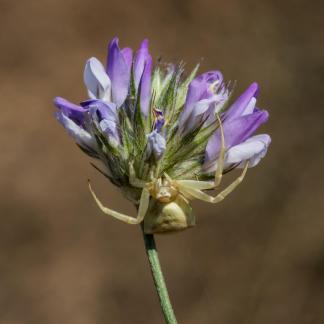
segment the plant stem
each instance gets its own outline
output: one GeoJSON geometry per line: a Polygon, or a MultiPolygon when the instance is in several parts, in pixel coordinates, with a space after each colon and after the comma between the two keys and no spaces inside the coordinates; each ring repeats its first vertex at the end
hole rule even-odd
{"type": "Polygon", "coordinates": [[[149,262],[154,282],[159,299],[161,307],[165,320],[167,324],[178,324],[170,301],[167,289],[161,268],[154,238],[153,234],[145,234],[143,230],[143,235],[144,239],[145,247],[149,262]]]}

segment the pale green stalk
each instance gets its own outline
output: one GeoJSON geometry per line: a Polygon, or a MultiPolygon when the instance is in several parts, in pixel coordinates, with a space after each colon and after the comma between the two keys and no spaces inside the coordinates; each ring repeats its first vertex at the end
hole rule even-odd
{"type": "Polygon", "coordinates": [[[165,282],[161,268],[154,238],[153,234],[145,234],[143,230],[143,235],[144,239],[145,247],[149,262],[154,282],[159,299],[161,307],[165,320],[167,324],[177,324],[177,322],[170,300],[165,282]]]}

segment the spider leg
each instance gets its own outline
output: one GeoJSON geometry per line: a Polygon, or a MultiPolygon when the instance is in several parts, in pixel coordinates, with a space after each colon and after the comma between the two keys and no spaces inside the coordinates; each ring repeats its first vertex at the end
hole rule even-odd
{"type": "Polygon", "coordinates": [[[140,188],[144,188],[146,182],[143,180],[137,178],[136,175],[133,164],[133,162],[130,162],[129,165],[129,182],[133,187],[140,188]]]}
{"type": "Polygon", "coordinates": [[[191,195],[193,197],[200,200],[212,203],[217,203],[221,201],[237,187],[243,180],[248,168],[248,162],[247,162],[240,176],[235,180],[226,188],[219,193],[214,197],[209,195],[205,193],[199,189],[192,187],[179,183],[181,181],[178,181],[180,192],[187,196],[191,195]]]}
{"type": "Polygon", "coordinates": [[[195,199],[195,197],[193,197],[190,193],[182,191],[181,192],[181,193],[177,196],[181,199],[187,204],[189,204],[189,201],[195,199]]]}
{"type": "Polygon", "coordinates": [[[200,190],[213,189],[215,188],[214,182],[210,181],[189,180],[173,180],[175,183],[182,187],[191,188],[200,190]]]}
{"type": "Polygon", "coordinates": [[[226,151],[225,143],[224,132],[221,120],[218,114],[216,114],[218,122],[220,127],[221,145],[219,155],[217,162],[217,166],[216,168],[214,182],[208,181],[183,180],[177,180],[176,183],[178,183],[187,187],[189,187],[200,190],[212,189],[216,188],[220,185],[223,173],[225,156],[225,149],[226,151]]]}
{"type": "Polygon", "coordinates": [[[164,173],[164,177],[170,182],[182,187],[187,187],[202,190],[211,189],[215,188],[214,182],[210,181],[189,180],[174,180],[166,173],[164,173]]]}
{"type": "Polygon", "coordinates": [[[219,154],[219,157],[217,161],[217,167],[215,172],[214,187],[214,188],[218,187],[221,182],[223,172],[225,156],[225,143],[224,132],[221,120],[218,114],[216,114],[218,122],[219,122],[221,139],[221,146],[219,154]]]}
{"type": "Polygon", "coordinates": [[[130,224],[138,224],[142,222],[147,211],[149,203],[150,195],[149,191],[145,188],[143,188],[140,200],[137,217],[135,218],[115,211],[104,206],[101,202],[97,197],[92,188],[89,181],[89,189],[95,201],[99,207],[104,213],[113,217],[123,222],[130,224]]]}

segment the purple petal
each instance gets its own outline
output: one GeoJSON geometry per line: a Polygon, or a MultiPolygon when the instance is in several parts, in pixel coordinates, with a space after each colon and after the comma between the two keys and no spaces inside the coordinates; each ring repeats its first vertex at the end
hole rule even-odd
{"type": "Polygon", "coordinates": [[[158,132],[160,132],[165,123],[165,120],[163,112],[160,110],[155,108],[153,109],[154,119],[154,130],[158,132]]]}
{"type": "Polygon", "coordinates": [[[148,51],[148,40],[144,39],[140,47],[137,51],[134,60],[134,78],[135,88],[138,89],[139,84],[141,80],[142,76],[147,60],[151,58],[151,57],[148,51]]]}
{"type": "Polygon", "coordinates": [[[211,115],[214,110],[215,105],[216,101],[216,96],[214,96],[208,99],[203,99],[195,103],[192,111],[185,123],[180,125],[179,130],[182,135],[186,135],[188,133],[201,125],[203,121],[204,121],[211,115]]]}
{"type": "Polygon", "coordinates": [[[189,86],[185,104],[184,108],[180,116],[179,125],[180,132],[184,132],[185,124],[193,111],[195,106],[197,102],[202,100],[207,99],[215,95],[211,88],[213,84],[220,86],[223,80],[221,72],[217,71],[211,71],[203,74],[199,76],[192,80],[189,86]]]}
{"type": "Polygon", "coordinates": [[[114,121],[107,119],[102,119],[99,124],[101,129],[106,135],[112,145],[117,146],[120,144],[120,139],[118,131],[118,125],[114,121]]]}
{"type": "Polygon", "coordinates": [[[215,95],[215,100],[214,104],[210,107],[208,112],[206,114],[207,119],[204,125],[206,127],[211,124],[215,122],[216,122],[216,113],[219,113],[224,106],[228,99],[230,94],[230,90],[223,84],[218,89],[216,94],[215,95]]]}
{"type": "Polygon", "coordinates": [[[80,102],[80,106],[81,106],[86,109],[88,109],[91,104],[96,102],[99,100],[97,99],[90,99],[80,102]]]}
{"type": "Polygon", "coordinates": [[[100,100],[96,100],[96,101],[90,103],[88,107],[92,116],[100,121],[103,119],[105,119],[113,121],[116,123],[118,122],[118,116],[116,104],[104,102],[100,100]]]}
{"type": "Polygon", "coordinates": [[[221,72],[217,70],[213,70],[215,71],[209,71],[202,74],[195,78],[195,79],[199,81],[203,81],[209,84],[215,83],[217,81],[218,84],[221,84],[223,81],[223,76],[221,72]]]}
{"type": "Polygon", "coordinates": [[[129,72],[130,74],[131,72],[132,63],[133,57],[133,53],[131,48],[125,47],[127,48],[122,49],[121,52],[123,56],[127,66],[128,66],[129,72]]]}
{"type": "Polygon", "coordinates": [[[152,65],[152,59],[153,58],[149,57],[146,62],[143,73],[141,78],[140,85],[139,94],[140,92],[140,105],[142,114],[146,117],[148,116],[150,103],[151,99],[151,85],[152,65]]]}
{"type": "Polygon", "coordinates": [[[155,160],[159,160],[162,156],[165,150],[166,146],[166,142],[164,137],[156,131],[154,131],[147,135],[147,145],[145,154],[147,159],[148,159],[153,155],[155,159],[155,160]]]}
{"type": "Polygon", "coordinates": [[[109,103],[99,100],[91,101],[90,99],[88,108],[93,119],[98,122],[101,129],[103,133],[105,133],[108,139],[112,145],[116,146],[120,144],[120,140],[118,128],[119,128],[119,120],[118,115],[117,108],[115,103],[109,103]]]}
{"type": "Polygon", "coordinates": [[[87,111],[87,110],[78,105],[72,103],[63,98],[57,96],[54,100],[54,105],[66,116],[72,120],[79,125],[83,124],[85,112],[87,111]]]}
{"type": "Polygon", "coordinates": [[[183,128],[184,124],[189,117],[194,107],[195,103],[199,101],[200,100],[202,95],[206,90],[206,84],[195,79],[190,83],[189,87],[184,108],[180,116],[179,125],[180,128],[183,128]]]}
{"type": "MultiPolygon", "coordinates": [[[[257,129],[261,124],[267,121],[268,117],[268,111],[257,111],[252,114],[247,115],[239,117],[231,121],[226,120],[223,124],[225,143],[226,149],[239,144],[243,142],[249,138],[257,129]]],[[[206,147],[205,158],[205,164],[209,164],[217,159],[221,145],[220,132],[219,128],[211,137],[208,142],[206,147]]]]}
{"type": "Polygon", "coordinates": [[[127,96],[129,88],[130,78],[130,73],[129,62],[125,61],[129,59],[129,54],[125,55],[125,57],[119,48],[118,43],[118,38],[116,37],[109,43],[109,50],[107,64],[107,72],[110,79],[112,83],[112,101],[119,107],[123,104],[127,96]]]}
{"type": "Polygon", "coordinates": [[[234,119],[240,116],[247,114],[249,109],[251,109],[251,103],[249,106],[249,102],[250,104],[252,98],[256,98],[257,93],[259,88],[257,83],[252,83],[248,88],[231,106],[227,111],[225,115],[225,120],[229,121],[234,119]]]}
{"type": "Polygon", "coordinates": [[[58,120],[63,126],[67,131],[70,136],[81,146],[91,150],[96,151],[96,147],[97,147],[95,139],[84,129],[78,125],[71,119],[66,116],[62,111],[56,112],[56,116],[58,120]]]}

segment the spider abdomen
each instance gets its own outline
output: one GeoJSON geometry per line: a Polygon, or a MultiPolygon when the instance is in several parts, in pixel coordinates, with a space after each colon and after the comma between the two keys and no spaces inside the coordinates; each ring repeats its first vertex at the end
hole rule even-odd
{"type": "Polygon", "coordinates": [[[179,231],[183,230],[187,228],[195,225],[195,219],[192,213],[192,209],[188,202],[178,195],[173,201],[166,203],[161,202],[155,199],[151,199],[148,211],[144,219],[144,232],[148,234],[151,233],[163,233],[179,231]]]}

